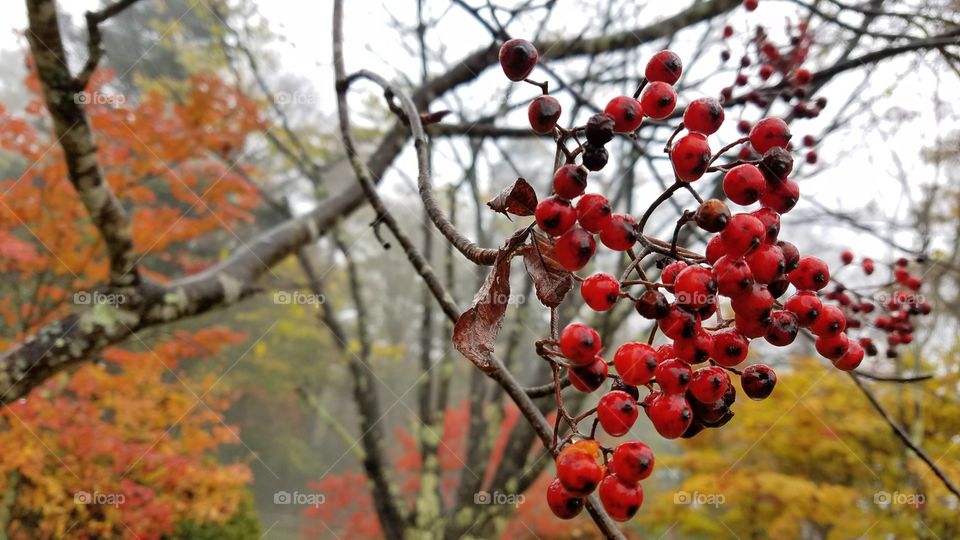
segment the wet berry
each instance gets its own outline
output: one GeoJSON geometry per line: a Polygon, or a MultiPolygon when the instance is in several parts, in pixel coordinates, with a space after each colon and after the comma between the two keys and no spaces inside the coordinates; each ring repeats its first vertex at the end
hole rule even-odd
{"type": "Polygon", "coordinates": [[[533,44],[526,40],[522,39],[512,39],[505,42],[501,47],[499,51],[499,62],[507,78],[513,81],[520,81],[528,77],[538,61],[538,53],[533,44]]]}
{"type": "Polygon", "coordinates": [[[691,380],[692,372],[689,364],[678,359],[668,359],[656,366],[654,374],[661,391],[667,394],[677,394],[685,391],[691,380]]]}
{"type": "Polygon", "coordinates": [[[605,360],[597,355],[592,362],[588,366],[571,368],[568,373],[568,376],[572,386],[578,390],[587,393],[595,391],[603,385],[607,378],[608,372],[608,366],[605,360]]]}
{"type": "Polygon", "coordinates": [[[610,216],[610,220],[606,224],[600,231],[600,239],[602,244],[611,250],[620,251],[624,251],[633,247],[637,240],[636,225],[636,221],[631,214],[615,213],[610,216]]]}
{"type": "Polygon", "coordinates": [[[606,273],[596,273],[585,279],[581,285],[581,295],[587,305],[593,310],[602,312],[611,309],[616,303],[619,297],[620,291],[620,282],[613,276],[606,273]]]}
{"type": "Polygon", "coordinates": [[[602,428],[611,436],[618,437],[626,434],[634,424],[638,416],[639,408],[634,398],[624,391],[610,391],[599,399],[597,410],[597,417],[602,428]]]}
{"type": "Polygon", "coordinates": [[[559,346],[561,354],[574,364],[580,366],[586,366],[591,364],[599,353],[602,346],[600,335],[596,330],[583,323],[571,323],[564,328],[559,337],[559,346]]]}
{"type": "Polygon", "coordinates": [[[741,386],[745,393],[750,399],[757,400],[762,400],[768,397],[772,393],[777,381],[777,376],[773,369],[764,364],[753,364],[744,369],[741,376],[741,386]]]}
{"type": "Polygon", "coordinates": [[[743,362],[747,357],[749,346],[749,340],[744,336],[735,328],[729,328],[718,332],[713,335],[713,352],[711,356],[718,364],[728,367],[733,367],[743,362]]]}
{"type": "Polygon", "coordinates": [[[701,133],[705,135],[710,135],[718,131],[724,120],[724,111],[720,103],[716,99],[710,98],[701,98],[693,101],[688,105],[684,113],[683,119],[684,125],[689,131],[701,133]]]}
{"type": "Polygon", "coordinates": [[[677,176],[681,181],[692,182],[700,178],[705,173],[712,154],[705,135],[699,133],[691,132],[679,139],[674,145],[670,153],[670,158],[677,176]]]}
{"type": "Polygon", "coordinates": [[[578,197],[583,194],[587,184],[587,171],[584,167],[571,164],[560,167],[554,174],[553,185],[554,191],[559,197],[570,200],[578,197]]]}
{"type": "Polygon", "coordinates": [[[614,354],[614,366],[625,383],[636,386],[648,383],[653,377],[658,364],[655,350],[648,344],[637,342],[629,342],[620,346],[614,354]]]}
{"type": "Polygon", "coordinates": [[[586,194],[581,197],[576,206],[576,214],[579,225],[585,230],[592,233],[599,233],[603,227],[609,223],[612,212],[608,200],[605,196],[598,194],[586,194]]]}
{"type": "Polygon", "coordinates": [[[548,234],[555,236],[559,236],[570,230],[577,221],[577,212],[572,206],[568,200],[555,196],[551,196],[541,201],[537,206],[535,210],[535,219],[540,229],[548,234]]]}
{"type": "Polygon", "coordinates": [[[709,366],[697,370],[693,373],[689,389],[694,398],[703,403],[713,403],[721,399],[725,394],[730,383],[730,379],[725,370],[720,367],[714,366],[709,366]]]}
{"type": "Polygon", "coordinates": [[[578,228],[573,228],[558,238],[555,249],[558,262],[566,269],[572,272],[580,270],[589,262],[595,251],[596,245],[593,236],[582,229],[578,228]]]}
{"type": "Polygon", "coordinates": [[[679,394],[661,394],[652,401],[648,409],[648,415],[654,427],[661,436],[667,439],[674,439],[679,437],[685,432],[692,422],[693,418],[693,411],[684,396],[679,394]]]}
{"type": "Polygon", "coordinates": [[[629,96],[619,96],[611,100],[604,109],[604,113],[614,119],[614,131],[618,133],[631,133],[639,127],[643,118],[643,112],[639,101],[629,96]]]}
{"type": "Polygon", "coordinates": [[[538,133],[543,134],[550,133],[554,129],[561,114],[561,107],[559,101],[551,96],[546,95],[535,98],[528,107],[528,119],[533,130],[538,133]]]}
{"type": "Polygon", "coordinates": [[[770,314],[771,323],[766,332],[765,339],[773,345],[782,347],[792,344],[797,337],[799,330],[799,325],[798,318],[794,313],[784,310],[775,310],[770,314]]]}

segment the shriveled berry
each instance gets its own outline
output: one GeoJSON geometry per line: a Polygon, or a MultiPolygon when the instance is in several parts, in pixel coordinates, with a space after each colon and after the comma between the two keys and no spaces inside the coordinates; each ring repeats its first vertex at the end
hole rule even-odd
{"type": "Polygon", "coordinates": [[[637,242],[636,221],[632,215],[623,213],[615,213],[610,216],[610,221],[600,230],[600,239],[602,244],[611,250],[620,251],[624,251],[631,248],[637,242]]]}
{"type": "Polygon", "coordinates": [[[731,217],[731,213],[727,205],[718,199],[710,199],[703,202],[698,208],[694,216],[695,221],[700,228],[708,232],[716,233],[722,231],[731,217]]]}
{"type": "Polygon", "coordinates": [[[614,366],[624,382],[633,386],[647,384],[653,377],[658,364],[656,353],[652,346],[639,342],[629,342],[620,346],[614,354],[614,366]]]}
{"type": "Polygon", "coordinates": [[[790,140],[791,136],[788,125],[782,119],[775,117],[767,117],[755,124],[750,131],[749,137],[751,145],[758,153],[763,154],[771,148],[776,147],[786,148],[790,140]]]}
{"type": "Polygon", "coordinates": [[[643,111],[639,101],[629,96],[618,96],[611,100],[604,109],[604,113],[614,119],[614,131],[618,133],[631,133],[639,127],[643,118],[643,111]]]}
{"type": "Polygon", "coordinates": [[[629,521],[639,510],[643,501],[643,487],[638,483],[622,481],[616,474],[611,474],[603,479],[598,490],[599,498],[604,509],[612,520],[622,522],[629,521]]]}
{"type": "Polygon", "coordinates": [[[619,297],[620,291],[620,283],[615,277],[609,274],[600,272],[593,275],[585,279],[581,285],[581,295],[587,305],[593,310],[602,312],[611,309],[616,303],[619,297]]]}
{"type": "Polygon", "coordinates": [[[712,357],[718,364],[728,367],[733,367],[743,362],[747,357],[749,346],[749,340],[744,336],[735,328],[729,328],[713,334],[713,350],[712,357]]]}
{"type": "Polygon", "coordinates": [[[664,294],[654,289],[647,290],[639,296],[634,304],[636,310],[639,315],[647,319],[659,319],[665,317],[669,312],[669,303],[664,294]]]}
{"type": "Polygon", "coordinates": [[[682,73],[682,63],[680,57],[674,52],[667,50],[662,50],[653,55],[645,69],[645,76],[648,81],[653,82],[663,82],[672,85],[678,81],[682,73]]]}
{"type": "Polygon", "coordinates": [[[670,84],[664,82],[656,81],[648,84],[642,93],[640,99],[641,107],[645,115],[655,119],[663,119],[668,117],[672,113],[676,106],[677,93],[670,84]]]}
{"type": "Polygon", "coordinates": [[[684,125],[688,130],[701,133],[705,135],[711,135],[718,131],[723,123],[725,115],[723,108],[717,99],[711,98],[700,98],[691,102],[687,107],[684,113],[683,119],[684,125]]]}
{"type": "Polygon", "coordinates": [[[720,367],[714,366],[709,366],[697,370],[693,373],[689,389],[690,393],[699,401],[703,403],[714,403],[721,399],[725,394],[730,383],[730,379],[725,370],[720,367]]]}
{"type": "Polygon", "coordinates": [[[565,489],[559,479],[555,479],[548,485],[546,497],[547,503],[551,511],[557,518],[567,520],[572,519],[581,513],[584,507],[584,499],[576,496],[565,489]]]}
{"type": "Polygon", "coordinates": [[[588,325],[574,322],[566,326],[560,334],[559,339],[560,352],[572,363],[579,366],[586,366],[591,364],[602,348],[601,338],[598,332],[588,325]]]}
{"type": "Polygon", "coordinates": [[[759,167],[766,180],[772,183],[780,182],[784,179],[792,172],[794,163],[792,154],[787,150],[783,148],[775,146],[766,151],[763,155],[759,167]]]}
{"type": "Polygon", "coordinates": [[[541,201],[537,206],[535,210],[535,219],[541,230],[553,236],[559,236],[570,230],[577,221],[577,213],[569,201],[563,198],[555,196],[551,196],[541,201]]]}
{"type": "Polygon", "coordinates": [[[507,78],[513,81],[520,81],[528,77],[534,68],[538,60],[538,53],[533,44],[526,40],[522,39],[510,39],[503,44],[499,51],[499,62],[507,78]]]}
{"type": "Polygon", "coordinates": [[[591,171],[598,171],[603,169],[607,163],[609,158],[609,155],[606,149],[602,146],[596,146],[588,142],[583,146],[582,163],[584,167],[591,171]]]}
{"type": "Polygon", "coordinates": [[[615,121],[613,117],[605,113],[597,113],[590,117],[585,126],[585,137],[590,144],[596,146],[603,146],[611,140],[614,135],[615,121]]]}
{"type": "Polygon", "coordinates": [[[588,172],[584,167],[571,164],[560,167],[554,174],[553,183],[554,192],[560,197],[566,199],[573,199],[583,194],[587,184],[587,178],[588,172]]]}
{"type": "Polygon", "coordinates": [[[677,176],[681,181],[692,182],[700,178],[705,173],[711,158],[711,151],[705,135],[695,132],[691,132],[679,139],[671,149],[670,158],[677,176]]]}
{"type": "Polygon", "coordinates": [[[765,364],[753,364],[744,369],[741,376],[741,386],[745,393],[750,399],[757,400],[762,400],[768,397],[772,393],[777,381],[777,376],[774,370],[765,364]]]}
{"type": "Polygon", "coordinates": [[[723,188],[725,195],[734,203],[745,206],[757,202],[765,191],[766,183],[760,170],[754,164],[741,164],[731,169],[724,175],[723,188]]]}
{"type": "Polygon", "coordinates": [[[528,119],[533,130],[538,133],[543,134],[550,133],[554,129],[561,114],[561,107],[559,101],[554,97],[547,95],[536,97],[528,107],[528,119]]]}
{"type": "Polygon", "coordinates": [[[574,228],[560,236],[557,240],[555,249],[558,262],[566,269],[572,272],[582,269],[589,261],[595,252],[596,246],[593,236],[582,229],[578,228],[574,228]]]}
{"type": "Polygon", "coordinates": [[[666,439],[674,439],[679,437],[685,432],[692,422],[693,418],[693,412],[688,402],[682,394],[661,394],[653,400],[647,410],[650,420],[659,434],[666,439]]]}
{"type": "Polygon", "coordinates": [[[653,470],[655,461],[652,449],[642,441],[630,441],[622,443],[615,448],[612,455],[612,460],[609,465],[610,472],[616,475],[624,481],[630,483],[636,483],[649,477],[653,470]]]}
{"type": "Polygon", "coordinates": [[[599,399],[597,410],[597,417],[601,426],[605,432],[612,436],[617,437],[625,435],[634,424],[639,414],[638,405],[632,396],[625,392],[617,390],[609,392],[599,399]]]}
{"type": "Polygon", "coordinates": [[[604,226],[608,224],[611,216],[612,212],[608,199],[604,196],[599,194],[586,194],[581,197],[576,206],[577,221],[582,228],[587,231],[595,234],[600,232],[604,226]]]}

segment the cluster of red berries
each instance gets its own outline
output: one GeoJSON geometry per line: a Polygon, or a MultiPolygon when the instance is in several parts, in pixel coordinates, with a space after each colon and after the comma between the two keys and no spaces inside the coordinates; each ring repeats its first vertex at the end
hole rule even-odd
{"type": "MultiPolygon", "coordinates": [[[[554,132],[559,143],[582,132],[587,139],[553,175],[553,194],[539,203],[534,212],[537,228],[554,238],[555,260],[571,274],[584,268],[597,252],[595,234],[607,249],[627,253],[632,261],[620,278],[602,271],[585,278],[574,275],[585,303],[595,311],[609,311],[623,298],[632,302],[638,315],[655,323],[648,341],[622,343],[607,362],[599,331],[578,321],[567,325],[554,339],[538,342],[538,352],[558,370],[565,368],[571,386],[582,392],[594,392],[612,381],[594,410],[573,418],[557,403],[572,432],[557,443],[557,477],[546,494],[550,508],[559,518],[571,518],[583,510],[583,499],[597,488],[602,505],[613,519],[628,520],[640,507],[644,494],[638,482],[651,473],[654,453],[638,440],[607,449],[594,438],[598,426],[610,437],[622,437],[632,429],[642,408],[658,433],[665,438],[692,437],[704,429],[721,427],[731,420],[737,391],[730,375],[739,376],[741,390],[749,398],[762,401],[772,393],[778,379],[774,370],[761,363],[738,368],[747,358],[751,340],[762,339],[777,347],[791,345],[803,328],[815,337],[816,350],[842,371],[856,368],[872,345],[848,337],[845,330],[860,323],[853,315],[869,313],[873,305],[845,294],[843,288],[824,293],[832,277],[825,261],[801,254],[794,244],[780,239],[781,215],[793,210],[800,197],[799,185],[788,177],[794,169],[789,126],[780,118],[768,117],[744,128],[744,137],[714,154],[707,139],[725,122],[721,102],[708,97],[690,102],[666,148],[676,176],[675,190],[684,186],[700,199],[691,185],[708,172],[723,172],[722,189],[728,201],[740,206],[760,205],[758,209],[733,213],[725,202],[715,199],[701,201],[696,211],[685,212],[677,228],[690,221],[711,235],[703,258],[671,244],[643,236],[644,221],[662,200],[653,204],[639,223],[630,213],[613,213],[606,196],[586,193],[590,171],[600,170],[607,162],[606,144],[617,134],[633,134],[645,117],[668,118],[678,103],[674,85],[682,74],[682,62],[672,51],[660,51],[650,59],[636,96],[618,96],[583,126],[566,130],[556,126],[560,108],[538,96],[530,106],[530,127],[539,132],[554,132]],[[660,253],[658,280],[650,280],[639,264],[645,256],[660,253]],[[593,429],[588,436],[576,430],[576,422],[595,415],[593,429]],[[725,153],[739,145],[743,147],[736,161],[714,165],[725,153]],[[654,348],[653,341],[658,330],[669,340],[654,348]],[[731,318],[721,309],[721,298],[729,299],[731,318]],[[637,257],[631,248],[640,242],[644,253],[637,257]],[[640,386],[648,391],[641,400],[640,386]]],[[[906,305],[917,299],[903,292],[883,305],[892,314],[874,325],[888,330],[891,341],[908,342],[912,326],[908,318],[925,308],[906,305]]],[[[510,39],[500,51],[501,65],[510,80],[526,80],[538,57],[532,43],[510,39]]],[[[901,266],[896,280],[909,288],[920,283],[901,266]]],[[[864,260],[864,271],[871,272],[873,263],[864,260]]]]}

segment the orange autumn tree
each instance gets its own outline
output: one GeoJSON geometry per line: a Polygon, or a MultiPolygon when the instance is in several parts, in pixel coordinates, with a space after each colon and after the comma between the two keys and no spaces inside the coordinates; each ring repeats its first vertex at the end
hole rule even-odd
{"type": "MultiPolygon", "coordinates": [[[[132,536],[157,539],[173,533],[181,523],[216,523],[230,520],[244,503],[250,472],[246,464],[220,465],[212,455],[221,445],[238,442],[236,430],[224,423],[223,413],[229,402],[229,390],[214,377],[196,380],[177,370],[182,364],[224,354],[245,336],[219,327],[195,331],[177,330],[162,340],[134,335],[125,346],[105,349],[96,364],[52,377],[22,400],[5,406],[0,434],[0,513],[7,521],[0,524],[12,538],[87,538],[132,536]]],[[[150,263],[150,277],[162,283],[170,276],[210,264],[232,229],[252,220],[259,197],[244,164],[235,163],[251,135],[261,128],[257,104],[213,75],[195,75],[176,96],[151,90],[135,104],[109,91],[111,72],[97,71],[84,98],[98,146],[97,155],[107,183],[134,217],[133,240],[138,253],[150,263]]],[[[95,284],[106,282],[109,264],[101,241],[67,176],[65,161],[45,110],[34,70],[24,81],[31,98],[23,110],[0,110],[0,270],[5,278],[0,285],[1,348],[5,348],[81,305],[95,310],[126,301],[122,295],[99,294],[95,284]]]]}

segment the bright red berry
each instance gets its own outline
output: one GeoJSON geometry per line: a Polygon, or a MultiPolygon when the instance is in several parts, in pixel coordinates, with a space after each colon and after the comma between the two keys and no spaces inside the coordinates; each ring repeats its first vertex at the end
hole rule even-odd
{"type": "Polygon", "coordinates": [[[797,268],[792,271],[788,274],[788,278],[793,285],[799,290],[811,290],[816,291],[825,287],[830,282],[830,273],[827,264],[819,258],[811,256],[805,256],[800,258],[797,268]]]}
{"type": "Polygon", "coordinates": [[[771,323],[768,313],[757,315],[746,315],[739,313],[735,313],[734,321],[737,329],[747,338],[754,339],[764,337],[771,323]]]}
{"type": "Polygon", "coordinates": [[[785,268],[785,259],[782,252],[777,246],[766,243],[762,243],[758,247],[745,256],[746,261],[750,268],[754,278],[757,283],[768,284],[778,279],[783,276],[785,268]]]}
{"type": "Polygon", "coordinates": [[[646,67],[645,72],[646,79],[651,82],[663,82],[670,85],[675,84],[679,79],[682,73],[682,63],[680,57],[672,51],[667,50],[663,50],[658,52],[651,58],[646,67]]]}
{"type": "Polygon", "coordinates": [[[714,263],[714,272],[716,276],[717,288],[718,293],[724,296],[733,297],[738,295],[750,289],[755,282],[752,271],[744,258],[732,258],[727,256],[723,256],[714,263]]]}
{"type": "Polygon", "coordinates": [[[526,40],[522,39],[512,39],[505,42],[501,47],[499,51],[499,62],[506,76],[512,81],[520,81],[528,77],[536,65],[538,58],[538,53],[533,44],[526,40]]]}
{"type": "Polygon", "coordinates": [[[615,213],[610,216],[610,220],[606,224],[600,231],[600,239],[602,244],[611,250],[620,251],[624,251],[631,248],[637,242],[636,221],[632,215],[623,213],[615,213]]]}
{"type": "Polygon", "coordinates": [[[760,220],[749,214],[742,213],[733,215],[725,228],[720,234],[726,255],[733,257],[740,257],[758,246],[766,235],[766,229],[760,220]]]}
{"type": "Polygon", "coordinates": [[[782,119],[775,117],[768,117],[761,120],[751,128],[749,135],[750,143],[756,152],[763,154],[771,148],[775,147],[786,148],[790,140],[791,136],[788,125],[782,119]]]}
{"type": "Polygon", "coordinates": [[[717,293],[717,285],[715,277],[712,271],[702,266],[688,266],[677,275],[674,284],[674,294],[678,303],[683,306],[693,310],[699,309],[708,305],[710,298],[717,293]]]}
{"type": "Polygon", "coordinates": [[[800,197],[800,192],[798,184],[794,181],[790,179],[786,179],[776,183],[767,183],[766,189],[761,193],[760,202],[763,207],[771,209],[781,214],[787,213],[795,207],[800,197]]]}
{"type": "Polygon", "coordinates": [[[614,354],[614,365],[622,380],[629,385],[637,386],[647,384],[653,377],[658,364],[656,352],[652,346],[638,342],[629,342],[620,346],[614,354]]]}
{"type": "Polygon", "coordinates": [[[607,115],[614,119],[614,131],[618,133],[631,133],[640,127],[644,114],[641,105],[639,101],[629,96],[620,96],[612,99],[607,105],[604,110],[607,115]]]}
{"type": "Polygon", "coordinates": [[[835,336],[843,332],[846,328],[846,318],[843,312],[839,307],[829,304],[822,304],[820,312],[816,318],[809,326],[812,333],[818,336],[824,337],[835,336]]]}
{"type": "Polygon", "coordinates": [[[624,435],[630,430],[637,418],[639,411],[637,403],[631,395],[624,391],[614,390],[600,398],[597,408],[597,417],[601,426],[605,432],[612,436],[617,437],[624,435]]]}
{"type": "Polygon", "coordinates": [[[766,183],[760,170],[754,164],[741,164],[729,170],[725,175],[723,181],[723,190],[727,197],[736,204],[745,206],[758,202],[766,187],[766,183]]]}
{"type": "Polygon", "coordinates": [[[670,158],[677,176],[681,181],[692,182],[700,178],[706,171],[712,155],[706,136],[700,133],[692,132],[679,139],[671,149],[670,158]]]}
{"type": "Polygon", "coordinates": [[[548,506],[553,514],[560,519],[568,520],[572,519],[581,513],[584,507],[584,499],[576,496],[565,489],[559,479],[555,479],[548,485],[546,498],[548,506]]]}
{"type": "Polygon", "coordinates": [[[845,333],[842,332],[838,334],[830,336],[821,336],[816,339],[815,346],[818,353],[825,358],[834,361],[840,360],[847,352],[851,342],[845,333]]]}
{"type": "Polygon", "coordinates": [[[609,274],[600,272],[593,275],[585,279],[581,285],[581,295],[587,305],[593,310],[602,312],[611,309],[616,303],[619,297],[620,291],[620,283],[615,277],[609,274]]]}
{"type": "Polygon", "coordinates": [[[784,309],[793,313],[797,317],[799,326],[807,327],[817,320],[823,307],[820,299],[814,291],[800,291],[788,299],[784,304],[784,309]]]}
{"type": "Polygon", "coordinates": [[[717,99],[711,98],[700,98],[691,102],[687,107],[684,113],[683,120],[684,125],[689,131],[701,133],[705,135],[710,135],[716,133],[719,129],[724,121],[725,116],[723,108],[717,99]]]}
{"type": "Polygon", "coordinates": [[[864,348],[858,343],[854,341],[849,341],[847,350],[841,358],[833,362],[834,366],[843,371],[851,371],[857,368],[863,360],[865,353],[864,348]]]}
{"type": "Polygon", "coordinates": [[[668,394],[678,394],[686,391],[692,376],[692,372],[689,364],[677,359],[668,359],[658,365],[655,370],[655,377],[662,392],[668,394]]]}
{"type": "Polygon", "coordinates": [[[764,364],[753,364],[744,369],[741,375],[741,386],[745,393],[750,399],[757,400],[762,400],[768,397],[772,393],[777,381],[777,376],[773,369],[764,364]]]}
{"type": "Polygon", "coordinates": [[[749,345],[749,340],[735,328],[729,328],[713,334],[713,347],[712,358],[719,364],[723,366],[730,367],[736,366],[744,361],[748,353],[749,345]]]}
{"type": "Polygon", "coordinates": [[[692,337],[680,337],[675,339],[674,344],[674,350],[677,358],[689,364],[695,364],[707,361],[712,353],[713,347],[713,335],[700,328],[696,330],[692,337]]]}
{"type": "Polygon", "coordinates": [[[774,244],[777,242],[781,227],[781,215],[774,210],[769,208],[762,208],[750,213],[762,222],[766,230],[766,234],[764,239],[765,243],[774,244]]]}
{"type": "Polygon", "coordinates": [[[577,213],[568,200],[555,196],[551,196],[541,201],[537,206],[535,210],[535,219],[541,230],[553,236],[559,236],[570,230],[576,222],[577,218],[577,213]]]}
{"type": "Polygon", "coordinates": [[[609,516],[616,521],[623,522],[627,521],[633,517],[641,507],[643,500],[643,491],[640,483],[629,483],[622,480],[614,473],[604,478],[600,485],[598,492],[602,506],[609,516]]]}
{"type": "Polygon", "coordinates": [[[559,346],[561,354],[574,364],[580,366],[586,366],[592,363],[601,350],[602,345],[599,333],[591,327],[582,323],[571,323],[564,328],[559,337],[559,346]]]}
{"type": "Polygon", "coordinates": [[[752,319],[761,319],[767,317],[774,304],[774,299],[772,295],[766,287],[757,284],[753,286],[748,290],[732,298],[731,305],[736,314],[740,316],[752,319]]]}
{"type": "Polygon", "coordinates": [[[566,269],[572,272],[582,269],[589,261],[595,252],[596,246],[593,236],[582,229],[578,228],[574,228],[565,233],[557,239],[555,249],[558,262],[566,269]]]}
{"type": "Polygon", "coordinates": [[[726,254],[725,248],[720,235],[715,235],[708,242],[705,251],[705,258],[708,264],[714,264],[722,257],[726,254]]]}
{"type": "Polygon", "coordinates": [[[677,276],[680,272],[688,266],[686,262],[678,260],[664,266],[662,270],[660,279],[662,283],[669,285],[674,284],[677,276]]]}
{"type": "Polygon", "coordinates": [[[538,133],[543,134],[549,133],[553,131],[561,114],[561,107],[559,101],[553,97],[548,95],[544,95],[536,98],[531,102],[528,108],[528,119],[533,130],[538,133]]]}
{"type": "Polygon", "coordinates": [[[674,439],[680,437],[692,423],[693,417],[693,412],[688,402],[682,394],[661,394],[652,401],[647,409],[648,415],[657,432],[666,439],[674,439]]]}
{"type": "Polygon", "coordinates": [[[675,110],[677,96],[676,92],[670,84],[657,81],[649,83],[643,91],[640,98],[641,107],[645,115],[655,119],[663,119],[668,117],[675,110]]]}
{"type": "Polygon", "coordinates": [[[569,370],[568,376],[572,386],[582,392],[589,393],[594,391],[601,387],[607,378],[608,372],[608,366],[605,360],[599,356],[596,356],[591,364],[583,367],[574,367],[569,370]]]}
{"type": "Polygon", "coordinates": [[[557,478],[565,489],[574,496],[586,496],[593,492],[605,475],[605,471],[599,456],[599,445],[594,441],[579,441],[578,443],[568,446],[561,451],[557,457],[556,462],[557,478]]]}
{"type": "Polygon", "coordinates": [[[730,383],[730,379],[725,370],[720,367],[714,366],[709,366],[697,370],[693,373],[689,389],[694,398],[703,403],[713,403],[721,399],[725,394],[730,383]]]}
{"type": "Polygon", "coordinates": [[[799,68],[794,75],[793,80],[796,85],[803,86],[808,84],[812,81],[813,75],[809,70],[804,68],[799,68]]]}
{"type": "Polygon", "coordinates": [[[610,471],[624,481],[630,483],[636,483],[650,476],[654,467],[654,454],[648,445],[640,441],[629,441],[619,445],[614,449],[609,467],[610,471]]]}
{"type": "Polygon", "coordinates": [[[578,202],[576,206],[577,220],[581,227],[585,230],[592,233],[598,233],[609,223],[612,212],[608,199],[604,196],[599,194],[585,194],[578,202]]]}
{"type": "Polygon", "coordinates": [[[677,339],[683,337],[692,337],[695,335],[700,323],[699,318],[695,315],[675,304],[671,305],[667,316],[658,320],[658,325],[661,331],[668,337],[672,339],[677,339]]]}
{"type": "Polygon", "coordinates": [[[573,164],[569,164],[561,167],[555,172],[553,182],[554,191],[559,197],[570,200],[582,195],[587,185],[587,171],[584,167],[573,164]]]}

